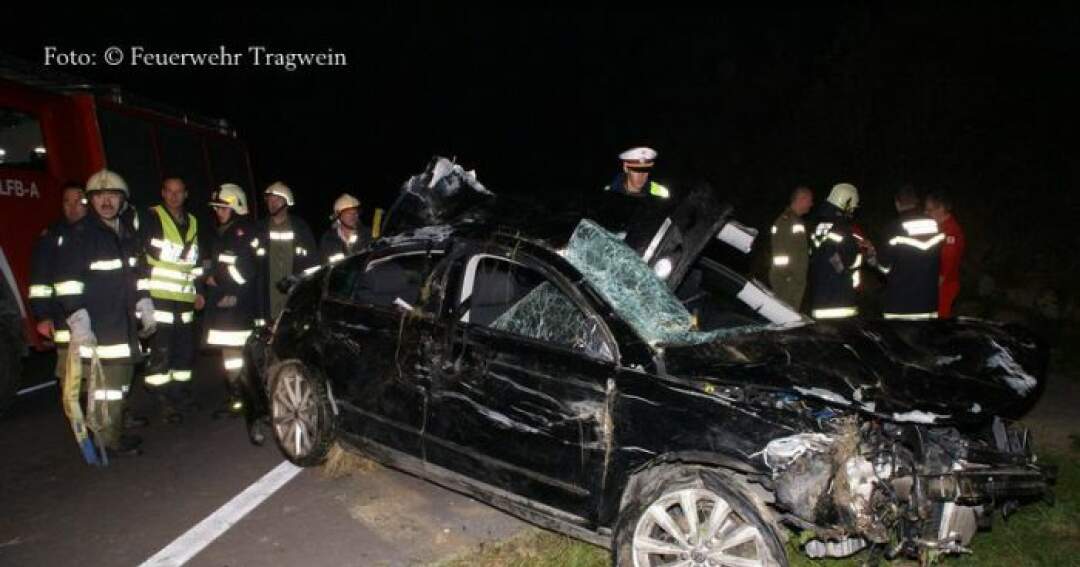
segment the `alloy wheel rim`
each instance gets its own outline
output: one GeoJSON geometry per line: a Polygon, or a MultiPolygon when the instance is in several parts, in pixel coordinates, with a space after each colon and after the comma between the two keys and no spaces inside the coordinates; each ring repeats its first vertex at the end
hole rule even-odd
{"type": "Polygon", "coordinates": [[[665,494],[650,505],[640,517],[635,528],[632,549],[635,567],[721,567],[763,567],[773,563],[761,531],[734,511],[726,500],[710,490],[699,488],[688,488],[665,494]]]}
{"type": "Polygon", "coordinates": [[[277,383],[272,401],[273,425],[277,437],[283,449],[293,458],[300,458],[310,453],[314,444],[314,438],[318,423],[318,414],[313,390],[309,381],[296,370],[289,369],[282,374],[277,383]]]}

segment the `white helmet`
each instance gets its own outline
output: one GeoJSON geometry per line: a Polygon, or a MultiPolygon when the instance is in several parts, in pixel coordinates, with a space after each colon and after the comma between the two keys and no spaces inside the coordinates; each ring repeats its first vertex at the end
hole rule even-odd
{"type": "Polygon", "coordinates": [[[105,191],[107,190],[124,192],[125,196],[130,196],[129,188],[122,177],[116,173],[106,169],[104,169],[92,175],[88,180],[84,192],[88,194],[95,191],[105,191]]]}
{"type": "Polygon", "coordinates": [[[266,188],[263,195],[276,195],[282,198],[286,201],[286,205],[290,207],[294,206],[295,202],[291,189],[281,181],[276,181],[266,188]]]}
{"type": "Polygon", "coordinates": [[[246,202],[246,196],[242,188],[235,184],[229,183],[225,183],[211,196],[210,206],[228,208],[240,215],[244,215],[248,214],[248,208],[246,202]]]}
{"type": "Polygon", "coordinates": [[[336,199],[333,205],[333,212],[332,219],[337,219],[343,211],[354,208],[358,208],[362,205],[359,200],[350,194],[344,193],[336,199]]]}
{"type": "Polygon", "coordinates": [[[859,197],[857,188],[851,184],[847,183],[839,183],[833,187],[827,199],[828,202],[834,205],[843,211],[848,212],[854,211],[859,206],[859,197]]]}

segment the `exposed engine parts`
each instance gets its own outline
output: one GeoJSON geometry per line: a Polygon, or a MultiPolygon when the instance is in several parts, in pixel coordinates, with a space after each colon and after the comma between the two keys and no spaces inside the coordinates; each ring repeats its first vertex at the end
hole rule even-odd
{"type": "Polygon", "coordinates": [[[790,526],[811,531],[804,550],[811,557],[846,557],[874,544],[883,548],[888,556],[925,557],[929,554],[963,553],[979,526],[987,522],[994,507],[1008,504],[995,498],[997,492],[1015,495],[1027,483],[1031,483],[1031,495],[1046,488],[1042,481],[1036,481],[1041,470],[1027,459],[1026,434],[1008,429],[999,418],[989,431],[964,434],[953,428],[932,428],[919,424],[903,424],[859,419],[848,416],[827,422],[822,433],[804,433],[771,440],[759,454],[771,471],[776,500],[790,526]],[[980,474],[980,470],[1012,460],[1017,466],[1002,476],[999,468],[992,479],[980,474]]]}

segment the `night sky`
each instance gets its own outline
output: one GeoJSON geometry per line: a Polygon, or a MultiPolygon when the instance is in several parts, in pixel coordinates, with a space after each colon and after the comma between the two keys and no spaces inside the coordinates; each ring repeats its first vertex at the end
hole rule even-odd
{"type": "Polygon", "coordinates": [[[1080,12],[1065,2],[1000,7],[982,3],[923,8],[852,4],[790,10],[759,8],[710,13],[593,10],[440,8],[401,2],[390,8],[367,7],[350,14],[331,9],[249,14],[191,13],[171,21],[126,11],[125,15],[50,14],[36,30],[0,40],[3,52],[40,62],[44,45],[99,51],[107,46],[143,45],[149,51],[212,51],[222,44],[237,52],[258,44],[277,51],[342,52],[349,67],[309,68],[292,72],[271,68],[140,68],[99,66],[61,69],[186,109],[227,118],[249,143],[259,189],[280,177],[297,191],[301,213],[321,231],[333,197],[347,189],[371,204],[386,206],[404,179],[421,169],[433,154],[455,156],[492,190],[570,202],[607,184],[617,167],[616,154],[627,147],[646,143],[660,150],[658,177],[675,191],[704,179],[735,204],[744,221],[766,228],[796,184],[810,184],[822,199],[834,182],[851,181],[864,193],[860,219],[872,232],[893,214],[892,193],[905,181],[923,190],[949,190],[972,243],[968,269],[1008,272],[1019,264],[1031,270],[1075,270],[1078,165],[1076,158],[1080,12]]]}

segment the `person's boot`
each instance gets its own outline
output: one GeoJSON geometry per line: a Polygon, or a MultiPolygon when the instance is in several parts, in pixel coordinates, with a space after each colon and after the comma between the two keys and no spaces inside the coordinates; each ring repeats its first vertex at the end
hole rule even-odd
{"type": "Polygon", "coordinates": [[[133,415],[131,412],[125,409],[123,413],[123,425],[124,429],[136,429],[146,427],[150,421],[146,417],[133,415]]]}
{"type": "Polygon", "coordinates": [[[140,447],[142,440],[139,436],[122,434],[116,443],[112,446],[106,448],[106,453],[109,458],[116,458],[135,457],[141,455],[142,451],[140,447]]]}
{"type": "Polygon", "coordinates": [[[254,420],[248,421],[247,426],[249,440],[253,445],[262,446],[266,439],[269,428],[269,418],[265,417],[261,417],[254,420]]]}
{"type": "Polygon", "coordinates": [[[241,416],[243,412],[243,405],[241,401],[236,399],[225,400],[224,405],[213,411],[212,416],[215,419],[221,419],[227,417],[232,418],[236,418],[241,416]]]}
{"type": "Polygon", "coordinates": [[[166,406],[163,411],[163,419],[165,423],[173,425],[179,425],[183,423],[184,417],[182,413],[172,406],[166,406]]]}

